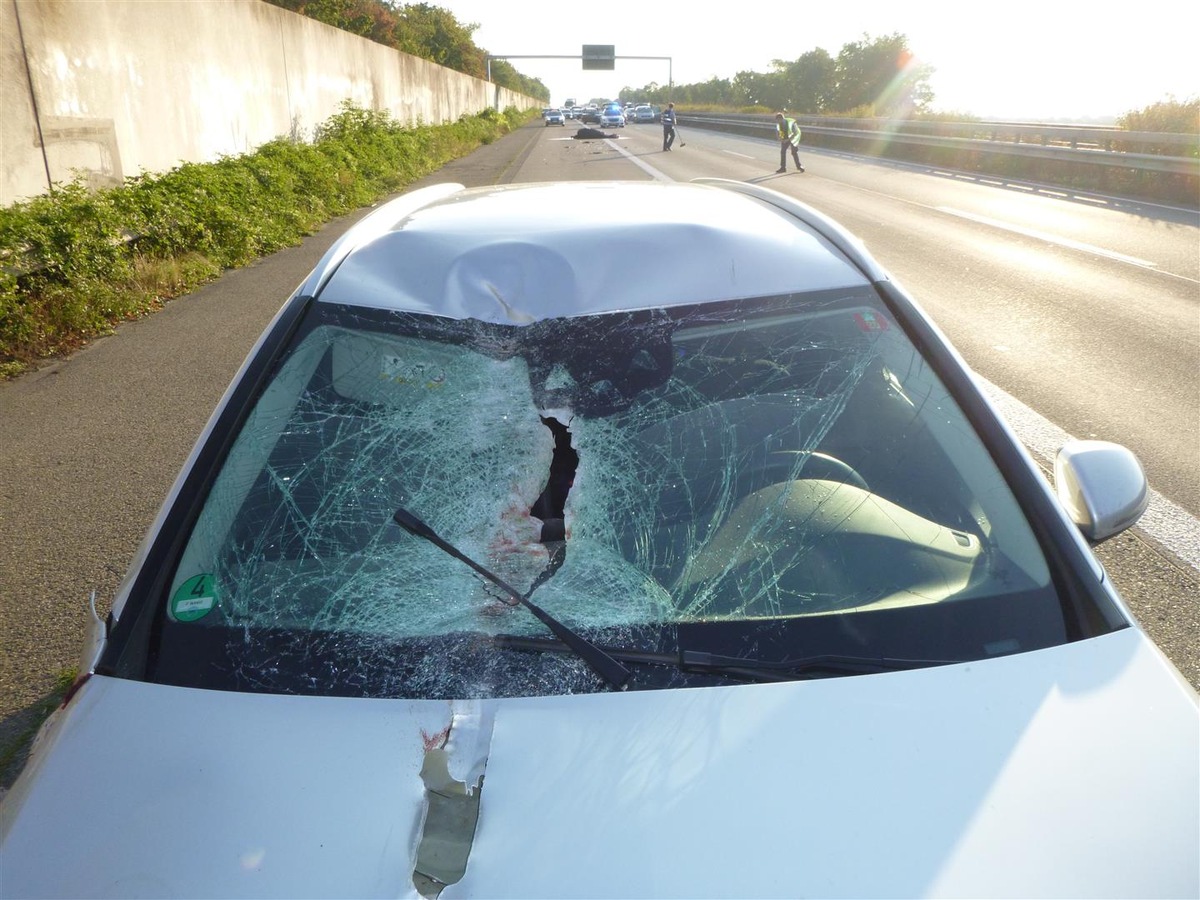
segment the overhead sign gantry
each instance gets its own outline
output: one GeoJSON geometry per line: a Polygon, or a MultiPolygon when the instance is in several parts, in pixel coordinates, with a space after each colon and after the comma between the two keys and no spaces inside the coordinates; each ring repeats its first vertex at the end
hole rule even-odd
{"type": "Polygon", "coordinates": [[[616,59],[629,60],[664,60],[668,62],[668,95],[673,87],[672,68],[672,56],[616,56],[614,45],[583,44],[580,56],[562,55],[487,55],[487,80],[492,82],[491,65],[492,59],[581,59],[583,70],[614,70],[616,59]]]}
{"type": "Polygon", "coordinates": [[[582,49],[582,70],[613,70],[615,66],[615,45],[605,45],[583,44],[582,49]]]}

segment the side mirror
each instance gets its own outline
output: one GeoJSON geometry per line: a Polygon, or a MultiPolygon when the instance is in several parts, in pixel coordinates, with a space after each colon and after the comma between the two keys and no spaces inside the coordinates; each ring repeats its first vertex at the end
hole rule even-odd
{"type": "Polygon", "coordinates": [[[1054,466],[1054,486],[1056,494],[1072,520],[1090,542],[1096,544],[1134,525],[1144,512],[1149,502],[1149,491],[1146,477],[1135,455],[1124,446],[1102,441],[1071,441],[1064,445],[1057,455],[1054,466]]]}

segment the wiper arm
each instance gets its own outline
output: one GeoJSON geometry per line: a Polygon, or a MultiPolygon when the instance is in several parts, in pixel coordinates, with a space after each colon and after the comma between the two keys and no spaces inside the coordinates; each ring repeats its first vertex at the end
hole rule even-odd
{"type": "Polygon", "coordinates": [[[394,521],[411,534],[429,541],[450,555],[466,564],[481,576],[497,586],[514,599],[514,604],[523,605],[548,627],[561,642],[584,661],[594,672],[610,684],[619,689],[625,688],[631,677],[632,673],[614,658],[556,619],[489,570],[468,557],[451,544],[443,539],[427,524],[406,509],[400,508],[393,514],[394,521]]]}
{"type": "MultiPolygon", "coordinates": [[[[824,673],[839,675],[871,674],[952,664],[961,660],[917,659],[839,655],[821,655],[778,661],[726,656],[701,651],[685,650],[666,652],[607,647],[602,650],[614,658],[630,663],[665,666],[688,672],[721,675],[755,682],[788,681],[807,674],[824,673]]],[[[502,634],[491,638],[494,645],[511,649],[544,652],[565,652],[569,649],[560,642],[551,639],[502,634]]]]}
{"type": "Polygon", "coordinates": [[[686,671],[717,673],[763,681],[780,681],[791,680],[800,675],[823,672],[839,675],[851,675],[881,673],[951,664],[959,660],[914,659],[827,654],[777,661],[725,656],[699,651],[682,650],[679,654],[679,666],[686,671]]]}

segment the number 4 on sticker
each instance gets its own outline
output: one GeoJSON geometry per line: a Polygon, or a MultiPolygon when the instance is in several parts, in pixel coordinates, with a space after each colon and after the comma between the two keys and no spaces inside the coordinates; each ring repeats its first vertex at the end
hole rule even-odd
{"type": "Polygon", "coordinates": [[[216,605],[215,576],[206,573],[191,577],[178,587],[172,596],[169,607],[170,616],[178,622],[190,622],[198,620],[208,614],[216,605]]]}

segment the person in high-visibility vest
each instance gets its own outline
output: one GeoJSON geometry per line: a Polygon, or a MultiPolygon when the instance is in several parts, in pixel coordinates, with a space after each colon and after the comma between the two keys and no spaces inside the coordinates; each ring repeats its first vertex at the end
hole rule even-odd
{"type": "Polygon", "coordinates": [[[804,168],[799,159],[797,149],[801,139],[801,130],[795,119],[785,116],[783,112],[776,112],[777,133],[780,141],[780,167],[776,174],[786,173],[787,154],[790,148],[797,172],[805,172],[804,168]]]}

